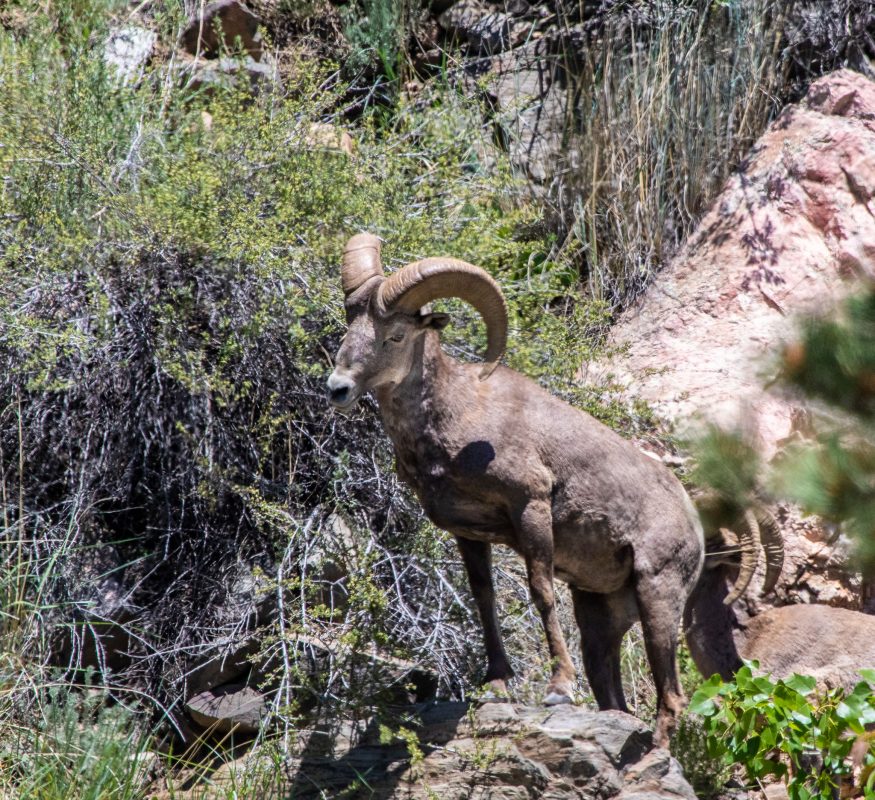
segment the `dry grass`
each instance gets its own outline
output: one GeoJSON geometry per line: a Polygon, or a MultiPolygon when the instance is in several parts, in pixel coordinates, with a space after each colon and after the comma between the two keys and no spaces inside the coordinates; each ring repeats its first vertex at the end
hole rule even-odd
{"type": "Polygon", "coordinates": [[[568,240],[581,244],[588,292],[616,308],[633,300],[683,239],[778,108],[789,68],[780,56],[787,13],[778,4],[757,0],[745,4],[707,2],[684,4],[661,2],[646,5],[646,12],[608,14],[596,39],[576,60],[573,90],[576,94],[571,147],[579,151],[575,166],[562,175],[556,195],[557,210],[568,230],[568,240]]]}

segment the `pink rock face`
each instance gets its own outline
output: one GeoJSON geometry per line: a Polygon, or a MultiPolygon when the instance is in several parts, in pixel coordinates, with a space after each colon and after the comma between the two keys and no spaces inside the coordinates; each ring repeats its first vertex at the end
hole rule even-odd
{"type": "Polygon", "coordinates": [[[656,280],[640,304],[628,311],[612,331],[612,339],[624,354],[585,370],[602,378],[611,373],[632,394],[648,400],[661,414],[683,425],[694,416],[724,424],[743,423],[757,439],[766,458],[770,458],[805,417],[800,401],[763,390],[776,370],[776,358],[782,343],[792,339],[796,314],[825,311],[849,291],[856,276],[875,277],[875,84],[856,72],[842,70],[814,82],[802,104],[787,107],[763,135],[678,255],[656,280]]]}

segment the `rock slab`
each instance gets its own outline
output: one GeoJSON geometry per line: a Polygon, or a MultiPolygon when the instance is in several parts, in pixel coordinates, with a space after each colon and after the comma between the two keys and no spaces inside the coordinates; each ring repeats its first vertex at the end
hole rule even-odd
{"type": "Polygon", "coordinates": [[[235,732],[249,734],[256,733],[263,718],[268,713],[269,702],[262,693],[252,687],[235,684],[229,684],[213,690],[207,690],[189,699],[185,707],[194,720],[205,729],[221,733],[235,732]]]}
{"type": "Polygon", "coordinates": [[[406,745],[399,740],[382,745],[368,732],[354,745],[332,757],[301,757],[296,760],[293,796],[302,798],[332,796],[345,792],[359,776],[365,776],[373,797],[460,800],[464,798],[490,798],[494,800],[597,798],[672,800],[696,798],[676,762],[666,750],[652,748],[652,733],[642,721],[621,712],[595,712],[571,705],[548,709],[489,702],[476,709],[464,703],[437,703],[421,711],[415,724],[406,723],[417,734],[421,756],[412,759],[406,745]]]}

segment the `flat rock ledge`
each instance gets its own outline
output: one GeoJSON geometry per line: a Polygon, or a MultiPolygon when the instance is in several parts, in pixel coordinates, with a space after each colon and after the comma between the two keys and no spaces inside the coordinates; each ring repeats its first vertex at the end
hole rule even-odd
{"type": "Polygon", "coordinates": [[[290,796],[300,798],[346,796],[456,800],[479,798],[495,800],[558,800],[568,798],[635,800],[693,800],[696,796],[669,751],[652,747],[652,732],[642,721],[621,712],[597,712],[570,705],[551,708],[521,706],[507,703],[489,703],[477,707],[462,703],[437,703],[424,708],[404,726],[417,733],[419,754],[412,757],[409,745],[400,739],[381,745],[376,724],[369,727],[354,746],[335,747],[333,756],[318,752],[318,747],[305,746],[302,754],[292,760],[290,796]]]}
{"type": "Polygon", "coordinates": [[[662,798],[671,799],[696,797],[677,763],[665,749],[653,749],[651,730],[637,718],[621,712],[597,712],[569,705],[548,709],[490,702],[474,710],[463,704],[441,704],[423,713],[421,741],[434,737],[432,748],[420,763],[406,769],[396,789],[384,797],[428,798],[437,796],[444,800],[478,797],[505,800],[579,798],[662,798]],[[441,745],[442,734],[452,733],[452,738],[441,745]],[[452,730],[452,720],[461,712],[456,728],[452,730]]]}

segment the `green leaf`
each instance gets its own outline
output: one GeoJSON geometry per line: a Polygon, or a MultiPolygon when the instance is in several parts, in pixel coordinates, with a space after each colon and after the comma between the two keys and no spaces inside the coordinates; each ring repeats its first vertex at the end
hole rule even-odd
{"type": "Polygon", "coordinates": [[[816,686],[816,679],[809,676],[805,676],[794,673],[791,677],[783,681],[783,684],[804,696],[809,694],[815,690],[816,686]]]}
{"type": "Polygon", "coordinates": [[[802,710],[797,710],[790,713],[790,718],[804,726],[810,726],[812,722],[812,715],[810,709],[804,709],[802,710]]]}
{"type": "Polygon", "coordinates": [[[719,675],[713,675],[694,692],[689,705],[690,712],[696,714],[707,717],[713,716],[717,711],[718,708],[711,698],[717,697],[726,686],[719,675]]]}
{"type": "Polygon", "coordinates": [[[706,682],[699,686],[695,693],[703,695],[706,697],[712,697],[717,696],[725,685],[719,674],[713,674],[706,682]]]}
{"type": "Polygon", "coordinates": [[[774,728],[770,726],[764,728],[760,736],[761,748],[766,751],[771,749],[776,745],[778,738],[777,734],[774,728]]]}
{"type": "Polygon", "coordinates": [[[710,697],[696,692],[692,697],[688,708],[691,713],[706,717],[711,717],[717,713],[718,707],[710,697]]]}

